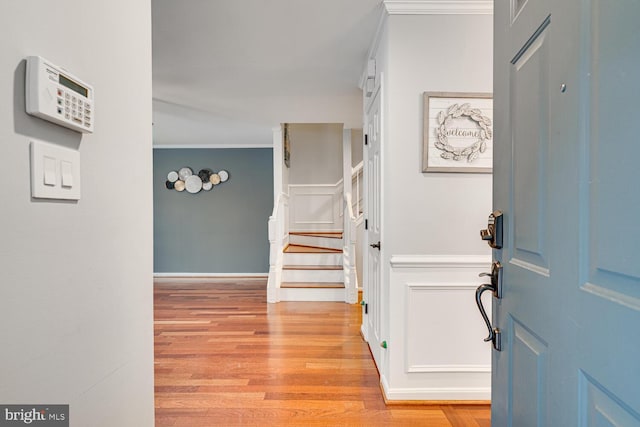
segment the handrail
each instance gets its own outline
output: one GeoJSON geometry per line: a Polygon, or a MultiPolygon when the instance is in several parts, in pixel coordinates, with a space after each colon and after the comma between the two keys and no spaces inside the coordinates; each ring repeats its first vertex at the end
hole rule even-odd
{"type": "Polygon", "coordinates": [[[356,165],[352,168],[352,177],[357,174],[362,170],[363,170],[363,160],[356,165]]]}
{"type": "Polygon", "coordinates": [[[352,198],[350,193],[346,193],[348,194],[345,194],[345,203],[347,208],[348,216],[351,220],[355,221],[357,219],[356,218],[353,211],[352,198]]]}
{"type": "Polygon", "coordinates": [[[353,206],[358,213],[356,218],[362,217],[362,207],[361,209],[362,198],[361,189],[363,173],[363,161],[360,161],[356,166],[352,168],[352,179],[351,177],[352,185],[352,192],[355,191],[355,204],[352,197],[351,205],[353,206]]]}

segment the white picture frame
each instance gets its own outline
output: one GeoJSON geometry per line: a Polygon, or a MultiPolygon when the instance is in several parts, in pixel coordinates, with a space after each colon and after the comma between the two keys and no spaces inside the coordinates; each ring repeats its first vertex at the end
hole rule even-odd
{"type": "Polygon", "coordinates": [[[423,153],[422,172],[475,173],[491,173],[493,161],[493,105],[492,94],[485,93],[424,92],[423,153]]]}

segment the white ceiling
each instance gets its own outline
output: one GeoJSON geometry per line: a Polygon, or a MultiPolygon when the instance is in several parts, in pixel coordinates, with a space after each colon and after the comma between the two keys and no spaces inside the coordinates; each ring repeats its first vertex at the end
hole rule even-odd
{"type": "Polygon", "coordinates": [[[272,127],[285,123],[344,123],[346,127],[360,128],[362,119],[362,96],[358,84],[366,63],[368,48],[374,36],[381,11],[380,0],[152,0],[153,20],[154,145],[222,145],[226,146],[271,145],[272,127]]]}

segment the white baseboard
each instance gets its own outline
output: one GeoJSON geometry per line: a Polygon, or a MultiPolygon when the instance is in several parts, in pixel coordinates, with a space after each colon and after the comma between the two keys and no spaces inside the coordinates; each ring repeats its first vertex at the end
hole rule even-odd
{"type": "Polygon", "coordinates": [[[491,400],[491,387],[439,387],[427,388],[423,387],[419,388],[390,388],[386,377],[381,376],[381,383],[384,394],[387,401],[425,401],[448,400],[460,401],[469,400],[476,401],[491,400]]]}
{"type": "Polygon", "coordinates": [[[169,282],[174,282],[177,280],[188,282],[196,281],[201,282],[227,280],[231,279],[262,280],[266,280],[268,277],[268,273],[160,273],[154,272],[154,281],[158,283],[169,282]]]}

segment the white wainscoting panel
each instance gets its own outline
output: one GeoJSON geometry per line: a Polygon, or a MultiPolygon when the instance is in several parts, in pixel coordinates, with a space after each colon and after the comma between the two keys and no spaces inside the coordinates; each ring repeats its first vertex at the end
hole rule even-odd
{"type": "Polygon", "coordinates": [[[343,227],[341,215],[342,195],[342,189],[337,185],[291,185],[289,188],[290,199],[289,204],[290,219],[289,226],[289,231],[341,231],[343,227]]]}
{"type": "MultiPolygon", "coordinates": [[[[390,363],[389,371],[383,374],[383,389],[388,400],[489,400],[491,392],[491,344],[483,341],[488,332],[475,303],[475,289],[487,279],[477,277],[480,272],[490,271],[491,256],[461,255],[393,255],[390,260],[391,320],[388,352],[390,363]]],[[[491,314],[491,295],[487,292],[483,297],[487,311],[491,314]]]]}
{"type": "MultiPolygon", "coordinates": [[[[406,358],[405,367],[407,372],[490,372],[490,355],[487,351],[487,344],[482,339],[488,334],[475,303],[475,290],[478,283],[458,284],[406,283],[406,294],[407,313],[406,322],[406,358]]],[[[484,302],[489,314],[491,309],[491,298],[485,294],[484,302]]]]}

